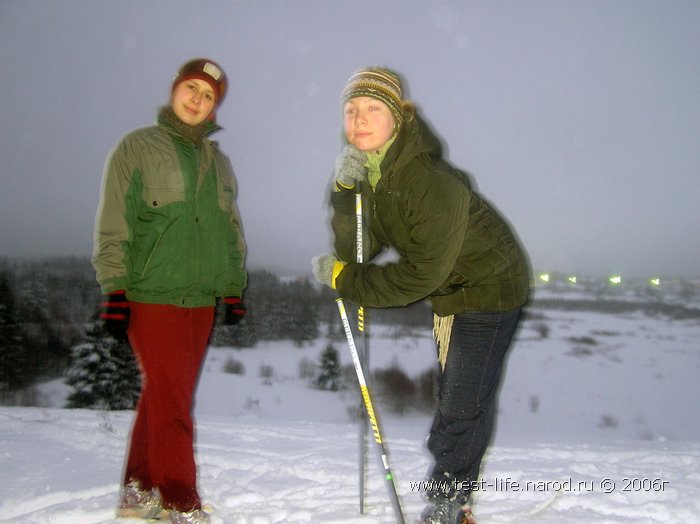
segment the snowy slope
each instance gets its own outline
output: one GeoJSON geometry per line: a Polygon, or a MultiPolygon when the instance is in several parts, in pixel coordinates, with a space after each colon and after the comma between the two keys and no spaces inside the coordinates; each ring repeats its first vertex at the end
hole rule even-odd
{"type": "MultiPolygon", "coordinates": [[[[595,446],[556,443],[493,447],[484,468],[484,488],[476,497],[475,509],[481,523],[566,522],[683,523],[700,522],[700,447],[698,443],[621,442],[595,446]]],[[[394,523],[376,463],[371,463],[366,515],[359,515],[357,503],[356,434],[354,425],[265,420],[244,417],[234,420],[202,416],[198,425],[201,492],[214,509],[217,522],[246,524],[335,522],[340,523],[394,523]]],[[[131,414],[94,412],[5,408],[0,411],[2,452],[2,522],[67,524],[120,522],[113,518],[122,456],[131,414]]],[[[419,493],[412,490],[411,481],[421,481],[428,460],[414,439],[395,437],[390,440],[391,461],[406,515],[417,515],[423,505],[419,493]]]]}
{"type": "MultiPolygon", "coordinates": [[[[697,321],[673,321],[636,314],[612,315],[547,310],[523,326],[507,367],[496,438],[484,464],[483,483],[475,497],[475,511],[480,523],[700,523],[700,423],[694,386],[700,365],[700,326],[697,321]]],[[[357,427],[348,414],[357,401],[353,391],[335,393],[313,390],[297,376],[300,359],[316,360],[327,341],[321,339],[300,349],[286,342],[263,344],[253,350],[211,349],[208,356],[197,399],[198,458],[202,498],[212,506],[216,522],[236,524],[300,523],[394,523],[374,450],[370,448],[366,515],[358,513],[357,480],[357,427]],[[245,376],[222,373],[222,367],[231,356],[245,365],[245,376]],[[260,365],[272,366],[274,374],[269,380],[259,376],[260,365]]],[[[112,517],[132,413],[124,412],[0,407],[0,522],[81,524],[119,522],[112,517]]],[[[430,464],[422,444],[431,416],[417,410],[401,416],[388,412],[382,399],[375,400],[388,445],[396,483],[409,522],[423,506],[418,486],[430,464]]],[[[397,361],[409,375],[416,375],[432,364],[433,350],[428,329],[397,336],[394,329],[371,326],[372,369],[379,369],[397,361]]],[[[54,382],[43,389],[56,407],[66,390],[54,382]]],[[[335,341],[344,361],[350,362],[344,344],[335,341]]]]}

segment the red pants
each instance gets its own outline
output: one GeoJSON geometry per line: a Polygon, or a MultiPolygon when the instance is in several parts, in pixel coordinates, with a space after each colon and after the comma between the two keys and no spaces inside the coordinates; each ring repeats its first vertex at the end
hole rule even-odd
{"type": "Polygon", "coordinates": [[[125,473],[125,484],[136,480],[144,490],[158,488],[165,508],[186,511],[202,508],[197,490],[193,440],[194,427],[192,417],[193,399],[199,373],[213,323],[214,307],[184,308],[174,306],[131,302],[131,316],[129,328],[129,339],[141,370],[142,389],[131,437],[125,473]]]}

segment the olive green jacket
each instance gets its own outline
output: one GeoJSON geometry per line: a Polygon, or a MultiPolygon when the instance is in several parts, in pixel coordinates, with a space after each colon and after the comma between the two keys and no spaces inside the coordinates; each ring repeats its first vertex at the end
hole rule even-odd
{"type": "Polygon", "coordinates": [[[402,306],[427,298],[431,301],[435,313],[441,316],[468,311],[506,311],[523,305],[527,301],[530,280],[527,256],[506,221],[470,186],[467,175],[442,160],[440,143],[417,116],[404,125],[381,163],[381,176],[373,192],[369,184],[363,184],[364,222],[368,227],[364,237],[366,260],[371,260],[386,246],[394,247],[399,260],[382,264],[356,264],[356,224],[354,191],[343,189],[331,192],[332,218],[336,255],[347,264],[336,278],[336,288],[342,297],[365,307],[385,307],[402,306]]]}
{"type": "Polygon", "coordinates": [[[102,184],[101,196],[96,219],[93,260],[98,282],[105,293],[126,289],[128,299],[142,302],[194,307],[214,305],[217,296],[241,296],[248,277],[244,269],[245,246],[238,212],[235,204],[236,184],[228,158],[205,135],[217,129],[216,125],[208,124],[195,128],[182,124],[168,108],[160,112],[157,125],[136,130],[127,134],[119,143],[108,159],[102,184]]]}

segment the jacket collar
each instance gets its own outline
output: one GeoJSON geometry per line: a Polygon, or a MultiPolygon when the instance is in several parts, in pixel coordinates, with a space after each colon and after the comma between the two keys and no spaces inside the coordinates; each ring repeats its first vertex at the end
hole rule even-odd
{"type": "Polygon", "coordinates": [[[396,137],[394,142],[385,154],[381,164],[381,170],[384,175],[391,171],[395,171],[400,170],[416,157],[422,154],[425,154],[433,158],[440,158],[442,155],[442,148],[440,140],[436,136],[420,117],[416,114],[411,120],[405,121],[396,137]]]}
{"type": "Polygon", "coordinates": [[[157,120],[158,124],[163,126],[187,138],[196,144],[200,144],[204,137],[222,128],[215,123],[208,120],[196,126],[191,126],[181,121],[175,114],[170,106],[164,106],[159,111],[157,120]]]}

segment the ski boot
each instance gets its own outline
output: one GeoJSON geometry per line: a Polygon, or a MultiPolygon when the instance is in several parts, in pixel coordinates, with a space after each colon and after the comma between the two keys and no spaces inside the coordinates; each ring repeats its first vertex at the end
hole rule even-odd
{"type": "Polygon", "coordinates": [[[168,518],[168,511],[163,508],[159,495],[153,490],[148,491],[140,489],[138,482],[133,481],[122,487],[119,505],[116,512],[117,518],[129,518],[152,519],[159,520],[168,518]]]}
{"type": "Polygon", "coordinates": [[[182,512],[174,510],[170,510],[169,514],[170,524],[210,524],[211,521],[209,513],[201,509],[196,509],[188,512],[182,512]]]}
{"type": "Polygon", "coordinates": [[[476,524],[476,521],[469,507],[461,505],[459,501],[455,499],[450,500],[446,497],[438,496],[422,511],[418,524],[476,524]]]}

